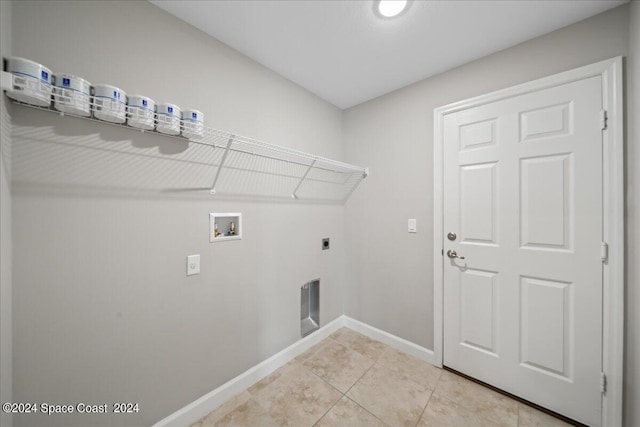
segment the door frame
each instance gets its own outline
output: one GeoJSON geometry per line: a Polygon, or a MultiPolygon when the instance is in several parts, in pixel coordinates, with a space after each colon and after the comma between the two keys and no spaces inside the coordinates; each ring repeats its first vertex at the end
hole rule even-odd
{"type": "Polygon", "coordinates": [[[607,126],[603,133],[603,241],[608,243],[608,260],[603,265],[603,363],[602,370],[606,375],[606,391],[603,395],[602,405],[602,425],[622,426],[624,331],[624,171],[623,155],[624,151],[623,104],[623,57],[616,57],[610,59],[447,105],[434,109],[434,272],[433,276],[434,282],[434,358],[437,366],[443,366],[444,314],[444,231],[443,226],[444,186],[444,118],[449,114],[509,98],[597,76],[602,76],[603,107],[607,115],[607,126]]]}

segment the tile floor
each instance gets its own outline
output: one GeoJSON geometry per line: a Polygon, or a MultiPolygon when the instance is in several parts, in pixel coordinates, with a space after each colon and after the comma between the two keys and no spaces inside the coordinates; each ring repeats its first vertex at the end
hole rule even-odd
{"type": "Polygon", "coordinates": [[[338,426],[351,427],[405,426],[409,427],[446,426],[464,427],[473,426],[554,427],[568,425],[563,422],[484,387],[422,361],[346,328],[342,328],[300,356],[252,386],[197,422],[191,427],[234,426],[267,427],[271,426],[320,427],[338,426]]]}

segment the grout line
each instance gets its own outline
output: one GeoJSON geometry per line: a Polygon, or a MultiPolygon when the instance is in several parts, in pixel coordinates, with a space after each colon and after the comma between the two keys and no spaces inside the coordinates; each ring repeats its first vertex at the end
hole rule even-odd
{"type": "MultiPolygon", "coordinates": [[[[309,368],[305,366],[302,362],[294,362],[302,368],[321,380],[332,388],[336,390],[341,395],[339,399],[316,421],[312,426],[313,427],[339,402],[344,395],[343,393],[327,381],[316,374],[309,368]]],[[[258,400],[254,400],[257,404],[261,407],[270,415],[268,409],[263,407],[258,400]]],[[[275,380],[270,384],[266,387],[269,387],[277,381],[281,380],[282,376],[275,380]]],[[[325,341],[323,340],[321,343],[325,341]]],[[[308,357],[311,358],[312,356],[308,357]]],[[[252,398],[253,399],[253,395],[252,398]]]]}
{"type": "MultiPolygon", "coordinates": [[[[319,348],[303,360],[295,361],[296,364],[302,367],[307,371],[324,382],[340,394],[340,398],[325,411],[322,415],[312,426],[314,427],[345,397],[386,426],[389,425],[364,407],[359,403],[347,395],[350,391],[372,368],[378,364],[382,354],[389,350],[391,347],[385,344],[388,348],[383,351],[375,358],[371,358],[357,351],[346,343],[340,340],[342,334],[335,339],[330,336],[326,337],[315,346],[319,348]],[[312,369],[303,364],[323,350],[326,344],[332,342],[344,347],[350,352],[357,354],[374,362],[366,370],[344,393],[329,382],[315,373],[312,369]]],[[[431,393],[416,423],[416,427],[420,421],[432,397],[436,387],[442,376],[441,374],[437,380],[431,393]]],[[[357,334],[362,335],[358,332],[346,326],[345,328],[357,334]]],[[[269,386],[281,379],[281,377],[272,382],[269,386]]],[[[369,338],[371,341],[380,342],[380,341],[369,338]]],[[[254,400],[260,407],[260,403],[256,400],[254,400]]],[[[254,399],[250,392],[251,398],[254,399]]]]}
{"type": "Polygon", "coordinates": [[[370,411],[368,410],[360,404],[348,396],[345,395],[345,399],[346,398],[351,401],[366,412],[368,413],[378,420],[383,424],[386,426],[389,426],[389,424],[388,424],[370,411]]]}
{"type": "MultiPolygon", "coordinates": [[[[329,407],[325,412],[312,426],[316,426],[335,406],[344,396],[345,398],[345,393],[338,389],[326,380],[318,375],[314,373],[312,369],[306,367],[306,366],[302,365],[302,366],[314,375],[320,379],[331,387],[336,390],[340,393],[340,398],[329,407]]],[[[328,337],[321,341],[321,343],[330,338],[328,337]]],[[[313,357],[312,355],[310,358],[313,357]]]]}
{"type": "Polygon", "coordinates": [[[343,394],[332,406],[328,409],[323,414],[312,426],[313,427],[317,425],[333,408],[344,396],[343,394]]]}
{"type": "MultiPolygon", "coordinates": [[[[342,390],[337,389],[337,387],[333,386],[330,382],[316,374],[312,369],[305,366],[303,362],[297,362],[299,365],[318,378],[337,391],[343,396],[346,394],[341,391],[342,390]]],[[[305,361],[309,359],[314,356],[310,356],[309,358],[305,359],[305,361]]],[[[325,340],[321,341],[321,343],[328,339],[328,336],[325,340]]]]}
{"type": "Polygon", "coordinates": [[[312,374],[324,382],[331,387],[337,391],[343,396],[346,394],[342,392],[342,391],[338,389],[325,379],[314,373],[313,370],[310,369],[306,367],[303,367],[306,369],[312,374]]]}
{"type": "MultiPolygon", "coordinates": [[[[316,426],[337,403],[344,397],[345,397],[345,393],[338,389],[330,383],[325,379],[316,374],[313,370],[304,365],[304,362],[298,362],[298,364],[309,372],[313,375],[321,380],[332,388],[340,393],[340,398],[326,410],[323,414],[312,426],[316,426]]],[[[323,346],[319,350],[315,352],[307,358],[306,357],[305,361],[310,359],[318,353],[319,353],[323,346]]],[[[324,338],[318,345],[325,342],[327,340],[336,341],[328,337],[324,338]]]]}
{"type": "MultiPolygon", "coordinates": [[[[365,408],[359,403],[353,399],[350,398],[347,394],[377,363],[377,361],[374,361],[374,362],[349,388],[345,393],[344,396],[348,399],[352,401],[357,405],[372,415],[377,419],[381,421],[384,425],[388,425],[388,424],[372,413],[365,408]]],[[[355,350],[350,350],[353,351],[355,350]]]]}
{"type": "Polygon", "coordinates": [[[441,379],[442,377],[442,373],[441,371],[438,377],[431,390],[431,393],[415,425],[415,427],[417,427],[423,417],[430,402],[441,379]]]}
{"type": "Polygon", "coordinates": [[[376,365],[377,361],[375,361],[358,379],[354,382],[344,394],[346,396],[349,391],[366,375],[369,371],[370,370],[376,365]]]}
{"type": "MultiPolygon", "coordinates": [[[[374,361],[371,365],[352,385],[342,396],[345,397],[361,408],[383,424],[388,426],[389,425],[364,407],[359,403],[347,395],[352,388],[377,364],[378,364],[383,354],[393,348],[385,344],[386,348],[375,358],[370,358],[354,349],[347,343],[340,340],[342,334],[334,339],[336,343],[345,347],[350,351],[374,361]]],[[[416,421],[415,427],[417,426],[422,418],[439,382],[442,377],[442,373],[440,373],[433,387],[425,405],[416,421]]],[[[339,401],[330,407],[314,425],[317,425],[326,415],[339,401]]],[[[344,328],[361,335],[360,332],[354,330],[348,327],[344,328]]],[[[369,340],[376,342],[381,342],[368,337],[369,340]]],[[[322,342],[323,342],[331,337],[326,337],[322,342]]],[[[314,357],[312,355],[308,358],[314,357]]],[[[385,366],[381,365],[379,366],[383,367],[385,366]]],[[[407,354],[402,352],[400,353],[407,354]]]]}
{"type": "MultiPolygon", "coordinates": [[[[362,406],[348,397],[347,394],[353,387],[378,361],[374,361],[374,362],[344,393],[338,389],[326,380],[316,374],[309,368],[303,365],[307,370],[333,388],[338,391],[341,395],[340,399],[337,400],[318,420],[313,426],[317,425],[327,413],[331,411],[336,404],[344,397],[351,400],[355,403],[361,408],[362,406]]],[[[349,351],[360,355],[360,353],[354,350],[344,343],[337,340],[333,340],[338,344],[343,346],[349,351]]],[[[322,342],[331,337],[326,337],[322,342]]],[[[380,419],[372,414],[376,419],[380,419]]],[[[388,425],[384,421],[383,424],[388,425]]],[[[370,413],[369,411],[366,412],[370,413]]]]}
{"type": "Polygon", "coordinates": [[[433,396],[435,390],[431,390],[431,394],[430,394],[429,398],[416,422],[415,426],[413,427],[417,427],[420,422],[420,421],[424,415],[425,412],[428,405],[429,405],[430,401],[433,396]]]}

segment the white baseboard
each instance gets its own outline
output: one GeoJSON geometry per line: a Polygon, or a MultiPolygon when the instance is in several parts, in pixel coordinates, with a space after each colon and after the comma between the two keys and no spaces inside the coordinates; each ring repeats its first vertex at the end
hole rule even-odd
{"type": "Polygon", "coordinates": [[[436,360],[434,351],[425,348],[399,337],[359,321],[344,315],[345,326],[370,338],[381,342],[390,346],[391,347],[425,361],[433,365],[438,366],[436,360]]]}
{"type": "Polygon", "coordinates": [[[273,372],[344,326],[346,316],[343,315],[323,326],[318,330],[296,342],[283,350],[251,368],[217,388],[156,423],[152,427],[184,427],[190,425],[214,410],[258,381],[268,376],[273,372]]]}
{"type": "Polygon", "coordinates": [[[156,423],[152,427],[183,427],[191,425],[252,385],[270,374],[327,337],[342,327],[347,327],[368,337],[382,342],[396,349],[412,355],[435,365],[434,352],[391,334],[346,316],[342,315],[318,330],[251,368],[217,388],[156,423]]]}

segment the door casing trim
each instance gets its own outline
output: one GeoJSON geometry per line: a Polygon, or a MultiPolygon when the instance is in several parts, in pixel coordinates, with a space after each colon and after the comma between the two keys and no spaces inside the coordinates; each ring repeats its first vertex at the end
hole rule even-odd
{"type": "Polygon", "coordinates": [[[439,107],[434,110],[434,269],[434,353],[436,365],[443,366],[444,314],[444,258],[442,254],[444,247],[443,210],[444,202],[444,163],[444,118],[449,114],[516,96],[597,76],[602,76],[603,109],[607,111],[607,128],[603,132],[603,241],[609,245],[608,261],[603,264],[603,371],[607,378],[607,389],[603,396],[602,425],[622,426],[623,413],[624,305],[624,186],[623,57],[616,57],[610,59],[515,86],[439,107]]]}

